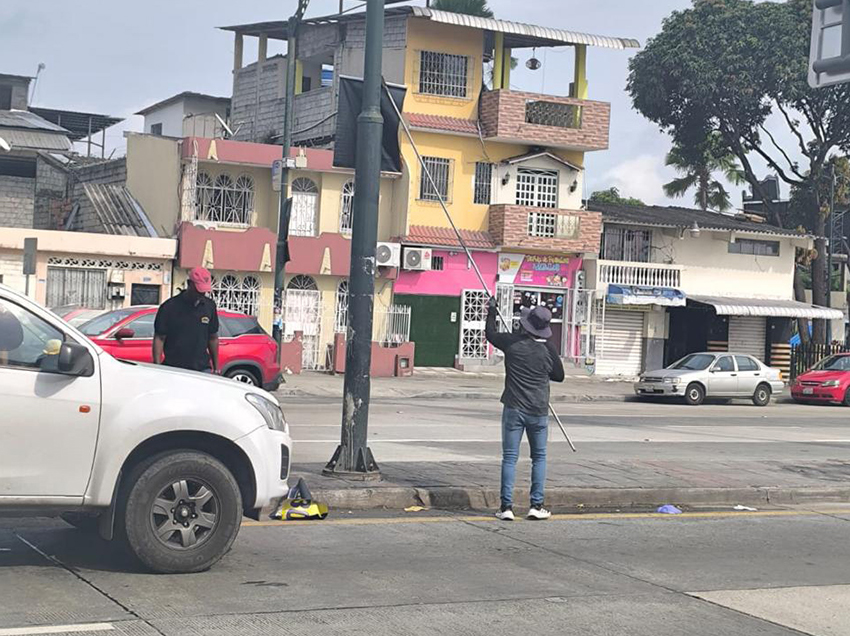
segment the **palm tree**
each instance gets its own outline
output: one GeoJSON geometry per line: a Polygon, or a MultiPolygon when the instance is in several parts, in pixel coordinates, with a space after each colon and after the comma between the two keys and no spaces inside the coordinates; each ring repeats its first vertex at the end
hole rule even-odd
{"type": "Polygon", "coordinates": [[[488,0],[435,0],[430,7],[433,9],[487,18],[494,18],[494,12],[488,7],[488,0]]]}
{"type": "Polygon", "coordinates": [[[732,154],[718,150],[718,144],[712,139],[708,139],[701,149],[690,149],[676,143],[666,157],[666,165],[673,167],[682,176],[671,181],[663,186],[664,193],[669,197],[676,198],[683,197],[690,189],[696,189],[694,200],[697,206],[704,210],[712,209],[722,211],[729,210],[732,206],[729,193],[721,182],[712,175],[719,171],[732,184],[739,185],[745,182],[745,177],[732,154]]]}

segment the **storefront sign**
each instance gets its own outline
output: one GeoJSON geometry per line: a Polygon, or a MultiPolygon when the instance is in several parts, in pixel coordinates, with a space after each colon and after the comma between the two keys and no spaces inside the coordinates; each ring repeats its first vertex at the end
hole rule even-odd
{"type": "Polygon", "coordinates": [[[609,285],[606,300],[607,304],[618,305],[648,305],[671,306],[686,306],[686,296],[682,291],[672,288],[622,285],[609,285]]]}
{"type": "Polygon", "coordinates": [[[583,260],[579,257],[535,255],[501,254],[499,258],[499,282],[512,284],[518,286],[565,288],[572,288],[576,272],[581,266],[583,260]]]}

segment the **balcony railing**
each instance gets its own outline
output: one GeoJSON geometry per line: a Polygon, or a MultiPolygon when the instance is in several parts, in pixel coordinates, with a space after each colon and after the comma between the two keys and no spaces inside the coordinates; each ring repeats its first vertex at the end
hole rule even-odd
{"type": "Polygon", "coordinates": [[[679,288],[681,284],[681,270],[679,266],[649,263],[645,264],[628,262],[599,261],[599,269],[598,282],[600,286],[611,284],[656,287],[679,288]]]}

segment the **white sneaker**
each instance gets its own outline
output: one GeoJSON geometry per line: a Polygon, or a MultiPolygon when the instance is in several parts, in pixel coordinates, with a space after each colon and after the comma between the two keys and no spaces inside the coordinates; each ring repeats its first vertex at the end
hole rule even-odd
{"type": "Polygon", "coordinates": [[[541,504],[537,506],[532,506],[529,510],[527,517],[530,520],[548,520],[551,516],[551,512],[543,507],[541,504]]]}
{"type": "Polygon", "coordinates": [[[505,509],[500,509],[495,515],[497,519],[504,521],[515,521],[515,516],[511,508],[507,508],[505,509]]]}

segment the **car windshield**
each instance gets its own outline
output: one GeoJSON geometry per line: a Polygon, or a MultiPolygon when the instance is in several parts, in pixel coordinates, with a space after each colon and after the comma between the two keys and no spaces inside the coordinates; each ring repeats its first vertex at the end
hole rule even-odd
{"type": "Polygon", "coordinates": [[[833,355],[822,360],[812,368],[815,370],[838,371],[850,371],[850,356],[846,355],[833,355]]]}
{"type": "Polygon", "coordinates": [[[691,354],[680,360],[669,367],[669,369],[680,370],[691,370],[695,371],[707,369],[714,361],[715,357],[709,354],[691,354]]]}
{"type": "Polygon", "coordinates": [[[79,328],[82,333],[88,336],[98,336],[129,316],[138,311],[138,309],[132,308],[128,308],[110,312],[97,317],[85,323],[79,328]]]}

